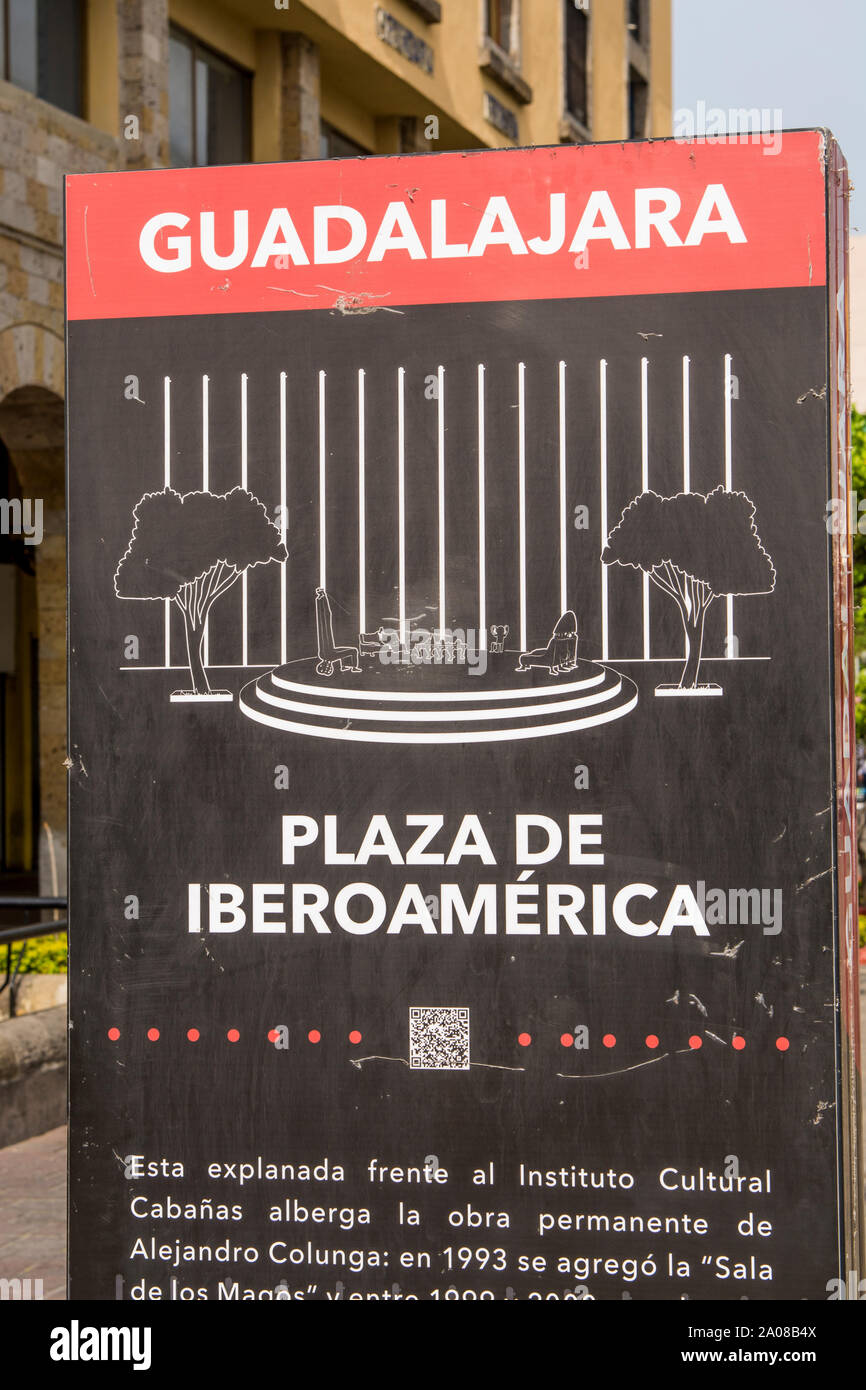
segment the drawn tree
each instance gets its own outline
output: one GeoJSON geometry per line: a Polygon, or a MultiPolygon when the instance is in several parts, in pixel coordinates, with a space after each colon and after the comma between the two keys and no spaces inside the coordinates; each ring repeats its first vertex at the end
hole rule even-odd
{"type": "Polygon", "coordinates": [[[226,493],[192,492],[182,495],[172,488],[145,494],[134,508],[132,535],[114,576],[115,592],[119,598],[138,600],[172,600],[184,617],[187,653],[194,694],[206,697],[212,693],[202,658],[202,646],[208,613],[215,601],[231,587],[244,572],[257,565],[288,559],[279,530],[270,520],[263,504],[239,486],[226,493]]]}
{"type": "Polygon", "coordinates": [[[776,572],[754,525],[755,505],[743,492],[727,491],[721,485],[708,494],[682,493],[667,498],[649,490],[637,496],[624,510],[618,524],[610,531],[601,562],[642,570],[656,586],[671,597],[678,607],[686,641],[686,659],[679,683],[680,690],[697,690],[707,609],[720,596],[770,593],[775,588],[776,572]]]}

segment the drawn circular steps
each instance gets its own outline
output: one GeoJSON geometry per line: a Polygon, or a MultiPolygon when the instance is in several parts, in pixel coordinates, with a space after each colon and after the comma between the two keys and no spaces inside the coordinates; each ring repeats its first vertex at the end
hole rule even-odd
{"type": "Polygon", "coordinates": [[[351,684],[348,678],[339,684],[316,675],[316,659],[297,661],[274,669],[242,688],[238,705],[247,716],[267,726],[319,738],[385,744],[460,744],[537,738],[599,726],[620,719],[636,707],[638,696],[635,684],[615,670],[583,659],[557,677],[544,670],[514,671],[514,657],[507,663],[491,664],[484,679],[451,667],[393,668],[362,672],[351,684]]]}

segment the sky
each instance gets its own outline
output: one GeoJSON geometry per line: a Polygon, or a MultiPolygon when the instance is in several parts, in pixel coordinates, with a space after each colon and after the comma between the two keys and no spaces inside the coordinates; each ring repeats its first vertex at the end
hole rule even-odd
{"type": "Polygon", "coordinates": [[[828,126],[840,142],[855,189],[851,201],[851,232],[866,235],[866,0],[697,0],[673,0],[673,110],[688,108],[695,112],[698,102],[724,109],[767,108],[770,129],[785,129],[828,126]]]}

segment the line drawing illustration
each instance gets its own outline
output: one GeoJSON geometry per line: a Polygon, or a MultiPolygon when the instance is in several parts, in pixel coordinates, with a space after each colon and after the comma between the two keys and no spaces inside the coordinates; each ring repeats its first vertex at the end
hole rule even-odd
{"type": "Polygon", "coordinates": [[[346,384],[336,367],[312,364],[303,377],[280,370],[258,384],[245,371],[218,387],[238,400],[240,488],[210,494],[214,375],[194,376],[195,411],[201,410],[201,491],[182,494],[172,487],[175,417],[184,407],[169,376],[152,396],[162,415],[162,504],[147,492],[134,509],[132,537],[115,576],[115,593],[124,599],[162,599],[166,616],[153,659],[120,669],[190,671],[190,685],[172,692],[170,701],[233,700],[233,693],[210,683],[214,673],[248,672],[247,684],[233,684],[242,714],[269,727],[315,737],[386,743],[464,743],[531,738],[596,727],[626,716],[637,705],[637,687],[622,668],[682,663],[679,680],[658,683],[655,695],[722,695],[722,682],[703,679],[704,663],[767,661],[763,654],[741,654],[733,629],[734,597],[772,592],[776,573],[754,526],[755,504],[734,486],[733,405],[738,396],[731,354],[719,353],[724,438],[713,491],[693,492],[693,358],[675,360],[682,415],[682,492],[666,497],[650,485],[656,473],[653,408],[659,399],[652,358],[646,354],[617,369],[618,391],[630,385],[635,397],[633,500],[623,509],[621,460],[612,468],[607,401],[612,365],[603,356],[597,362],[594,461],[584,455],[576,392],[586,394],[586,369],[556,359],[540,368],[517,359],[499,369],[477,361],[462,382],[441,362],[429,373],[397,363],[376,379],[377,400],[391,403],[371,411],[372,369],[355,365],[348,372],[351,431],[341,437],[331,405],[346,384]],[[274,414],[272,458],[255,445],[263,502],[248,489],[251,418],[260,416],[262,399],[274,414]],[[178,504],[185,519],[210,506],[212,539],[193,539],[194,526],[186,525],[168,566],[163,553],[178,504]],[[575,540],[582,487],[598,500],[592,526],[601,543],[592,560],[575,540]],[[287,550],[290,481],[308,512],[308,529],[293,561],[287,550]],[[716,598],[725,598],[725,653],[705,649],[705,616],[716,598]],[[651,591],[663,591],[676,603],[681,621],[681,651],[662,619],[668,605],[650,604],[651,591]],[[505,576],[490,547],[494,517],[497,535],[511,540],[513,560],[505,576]],[[247,509],[232,541],[218,539],[226,505],[247,509]],[[295,417],[310,400],[309,478],[295,417]],[[219,644],[211,642],[212,605],[240,578],[234,601],[215,610],[219,644]],[[413,403],[420,378],[435,405],[423,419],[413,403]],[[419,552],[417,522],[420,485],[430,521],[419,552]],[[347,510],[339,469],[347,465],[358,489],[347,510]],[[548,512],[542,527],[535,480],[544,475],[548,512]],[[143,524],[163,506],[166,524],[145,538],[143,524]],[[248,580],[252,569],[275,562],[274,581],[248,580]],[[538,408],[549,418],[549,443],[539,446],[538,408]],[[698,536],[696,517],[709,510],[716,522],[698,536]],[[383,538],[382,516],[394,516],[394,536],[383,538]],[[640,605],[637,625],[622,626],[634,603],[640,605]],[[531,647],[527,637],[547,632],[547,644],[531,647]],[[730,537],[725,555],[716,554],[721,531],[730,537]],[[416,467],[421,456],[433,465],[429,476],[416,467]],[[509,411],[504,449],[500,416],[509,411]]]}
{"type": "Polygon", "coordinates": [[[128,544],[114,574],[114,590],[119,599],[173,601],[183,614],[191,688],[172,692],[171,701],[232,701],[231,691],[211,689],[204,658],[208,615],[213,603],[252,567],[288,558],[279,531],[269,519],[263,502],[239,486],[222,495],[203,491],[181,494],[167,486],[162,492],[145,493],[133,509],[133,526],[128,544]]]}
{"type": "Polygon", "coordinates": [[[550,640],[545,647],[521,652],[516,670],[523,671],[533,667],[544,667],[553,675],[573,670],[577,663],[577,652],[578,638],[576,617],[572,610],[566,610],[557,621],[550,640]]]}
{"type": "Polygon", "coordinates": [[[771,558],[763,546],[754,522],[756,506],[745,493],[729,491],[721,485],[708,493],[682,492],[666,498],[649,489],[632,499],[609,536],[601,557],[603,565],[617,564],[642,571],[645,584],[651,583],[674,600],[679,611],[685,638],[685,663],[678,683],[657,685],[656,696],[722,695],[723,687],[715,682],[699,682],[706,614],[711,604],[720,597],[747,596],[770,593],[775,589],[776,573],[771,558]]]}
{"type": "Polygon", "coordinates": [[[328,677],[333,676],[335,665],[341,671],[360,672],[359,659],[359,647],[338,647],[335,642],[333,627],[333,617],[330,601],[326,591],[322,587],[316,589],[316,616],[318,656],[317,674],[328,677]]]}

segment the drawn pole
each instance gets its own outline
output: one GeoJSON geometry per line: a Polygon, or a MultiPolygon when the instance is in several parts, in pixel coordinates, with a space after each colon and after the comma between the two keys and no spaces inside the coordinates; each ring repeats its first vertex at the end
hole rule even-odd
{"type": "Polygon", "coordinates": [[[478,650],[483,652],[487,646],[486,546],[486,466],[485,451],[486,447],[485,434],[485,367],[479,363],[477,371],[478,393],[478,578],[479,606],[478,621],[479,625],[478,650]]]}
{"type": "MultiPolygon", "coordinates": [[[[248,426],[247,403],[247,373],[241,373],[241,485],[244,490],[248,490],[248,426]]],[[[248,574],[246,568],[242,575],[242,664],[245,668],[248,664],[248,574]]]]}
{"type": "MultiPolygon", "coordinates": [[[[205,373],[202,377],[202,492],[209,492],[209,378],[205,373]]],[[[205,669],[209,664],[209,618],[206,616],[204,626],[202,662],[205,669]]]]}
{"type": "MultiPolygon", "coordinates": [[[[682,359],[682,428],[683,450],[683,493],[690,493],[690,359],[685,354],[682,359]]],[[[683,645],[683,660],[687,659],[688,649],[688,640],[684,634],[683,645]]]]}
{"type": "Polygon", "coordinates": [[[682,425],[683,447],[683,492],[690,493],[690,358],[684,355],[682,359],[682,425]]]}
{"type": "MultiPolygon", "coordinates": [[[[603,550],[608,538],[607,454],[607,363],[605,359],[599,361],[600,479],[601,545],[603,550]]],[[[602,661],[609,659],[609,629],[608,566],[603,564],[601,575],[601,616],[602,638],[602,661]]]]}
{"type": "Polygon", "coordinates": [[[397,409],[398,421],[397,461],[398,469],[398,626],[401,657],[405,659],[408,647],[406,624],[406,537],[405,498],[405,427],[404,388],[405,368],[399,367],[397,375],[397,409]]]}
{"type": "MultiPolygon", "coordinates": [[[[732,411],[731,370],[732,356],[726,353],[724,360],[724,392],[725,414],[724,434],[725,442],[725,491],[732,491],[732,411]]],[[[726,595],[726,647],[725,656],[732,660],[735,646],[733,624],[733,594],[726,595]]]]}
{"type": "Polygon", "coordinates": [[[440,634],[444,632],[447,622],[446,612],[445,573],[446,558],[445,547],[445,427],[444,404],[444,368],[441,364],[438,368],[437,426],[438,500],[438,594],[440,634]]]}
{"type": "MultiPolygon", "coordinates": [[[[164,486],[167,490],[171,484],[171,441],[170,418],[171,380],[167,375],[164,379],[164,486]]],[[[171,621],[171,599],[164,599],[164,665],[167,670],[171,665],[170,635],[171,621]]]]}
{"type": "MultiPolygon", "coordinates": [[[[648,491],[648,359],[644,356],[641,360],[641,448],[642,470],[642,491],[648,491]]],[[[643,572],[642,577],[643,599],[643,660],[650,660],[650,609],[649,576],[643,572]]]]}
{"type": "Polygon", "coordinates": [[[326,393],[326,373],[321,369],[318,374],[318,422],[319,444],[319,585],[323,590],[327,590],[327,488],[326,465],[326,419],[325,415],[326,393]]]}
{"type": "Polygon", "coordinates": [[[521,651],[527,650],[527,589],[526,506],[526,478],[525,419],[525,364],[521,361],[518,365],[518,527],[519,553],[518,557],[519,577],[519,618],[521,651]]]}
{"type": "Polygon", "coordinates": [[[365,389],[365,371],[361,367],[358,371],[358,486],[359,490],[358,509],[359,621],[359,630],[363,632],[366,628],[366,492],[365,389]]]}
{"type": "Polygon", "coordinates": [[[565,612],[568,608],[567,583],[567,527],[566,516],[567,494],[566,465],[566,417],[565,402],[566,380],[566,365],[564,361],[559,361],[559,475],[560,529],[560,612],[565,612]]]}
{"type": "MultiPolygon", "coordinates": [[[[286,392],[287,374],[284,370],[280,374],[280,520],[281,540],[285,546],[287,537],[287,419],[286,392]]],[[[287,561],[282,561],[280,567],[280,660],[283,665],[287,660],[287,561]]]]}

